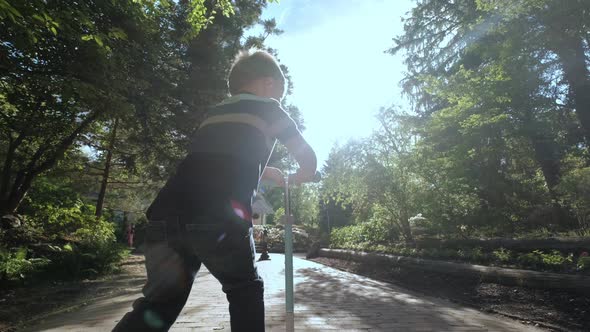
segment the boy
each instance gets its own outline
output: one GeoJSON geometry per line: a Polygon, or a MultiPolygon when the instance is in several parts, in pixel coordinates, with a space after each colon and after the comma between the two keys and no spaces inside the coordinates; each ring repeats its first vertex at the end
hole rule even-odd
{"type": "Polygon", "coordinates": [[[264,178],[284,187],[284,175],[277,169],[265,166],[277,140],[283,143],[299,164],[299,170],[289,178],[290,185],[313,181],[317,163],[315,153],[301,135],[294,122],[280,106],[285,88],[285,79],[275,59],[266,52],[244,53],[239,54],[230,72],[228,84],[231,97],[213,108],[194,136],[188,155],[179,166],[175,175],[170,178],[146,213],[149,221],[146,233],[146,265],[148,280],[143,289],[143,297],[135,301],[132,311],[126,314],[113,331],[168,331],[184,306],[201,263],[220,281],[229,303],[232,331],[264,331],[263,281],[257,273],[251,219],[251,201],[260,179],[264,178]]]}

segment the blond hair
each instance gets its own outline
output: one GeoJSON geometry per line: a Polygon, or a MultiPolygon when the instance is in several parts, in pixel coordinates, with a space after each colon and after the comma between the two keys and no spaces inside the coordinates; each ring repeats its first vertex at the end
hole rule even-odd
{"type": "Polygon", "coordinates": [[[230,94],[234,95],[240,93],[245,86],[250,82],[260,78],[271,77],[285,83],[285,79],[278,63],[272,55],[264,51],[258,51],[252,52],[247,50],[239,52],[231,68],[228,79],[228,85],[230,94]]]}

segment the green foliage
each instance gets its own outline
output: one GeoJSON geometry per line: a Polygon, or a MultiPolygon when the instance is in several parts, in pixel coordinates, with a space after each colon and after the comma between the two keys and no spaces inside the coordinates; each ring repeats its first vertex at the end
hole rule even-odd
{"type": "Polygon", "coordinates": [[[533,253],[529,253],[518,255],[517,262],[523,266],[527,266],[531,268],[538,269],[542,264],[542,259],[538,253],[532,252],[533,253]]]}
{"type": "Polygon", "coordinates": [[[330,236],[330,248],[354,248],[360,245],[367,244],[366,238],[363,232],[363,228],[362,224],[358,224],[332,229],[330,236]]]}
{"type": "MultiPolygon", "coordinates": [[[[226,74],[235,55],[244,45],[244,30],[257,24],[266,1],[189,1],[151,0],[83,2],[78,1],[0,0],[0,55],[0,63],[3,73],[0,78],[0,179],[0,214],[17,213],[22,216],[23,226],[0,233],[1,241],[9,247],[29,247],[27,255],[15,249],[2,250],[2,278],[30,278],[37,273],[49,273],[43,276],[64,278],[87,277],[111,271],[126,252],[116,241],[113,220],[120,215],[123,222],[139,222],[148,204],[185,154],[189,138],[200,124],[208,107],[227,95],[226,74]],[[95,196],[106,188],[104,211],[101,218],[94,217],[102,210],[95,207],[95,196]]],[[[302,205],[301,215],[305,223],[314,224],[314,208],[312,203],[302,205]]],[[[281,33],[273,19],[261,23],[267,35],[281,33]]],[[[295,106],[288,106],[289,111],[301,122],[300,114],[295,106]]]]}
{"type": "Polygon", "coordinates": [[[335,248],[362,248],[372,246],[385,245],[389,244],[398,239],[398,234],[392,231],[391,227],[385,222],[378,219],[370,221],[333,229],[330,234],[330,247],[335,248]]]}
{"type": "Polygon", "coordinates": [[[22,212],[27,214],[27,225],[43,230],[46,237],[52,240],[62,238],[71,238],[79,241],[83,241],[87,238],[94,236],[103,241],[103,243],[105,239],[112,240],[113,224],[103,219],[97,219],[94,214],[95,209],[93,205],[83,202],[79,194],[73,191],[73,189],[63,184],[58,185],[45,178],[41,178],[35,186],[26,200],[22,208],[22,212]]]}
{"type": "Polygon", "coordinates": [[[38,179],[22,207],[22,212],[26,214],[24,225],[3,234],[2,242],[21,246],[19,251],[3,249],[1,255],[2,279],[12,282],[27,282],[43,278],[58,279],[70,279],[95,276],[113,271],[128,252],[124,247],[116,243],[114,234],[115,224],[103,218],[96,218],[94,214],[94,206],[83,202],[79,194],[75,192],[68,181],[62,181],[57,177],[43,177],[38,179]],[[35,245],[26,247],[29,242],[35,245]]]}
{"type": "Polygon", "coordinates": [[[574,169],[560,179],[562,180],[556,189],[562,194],[563,201],[570,203],[581,229],[590,229],[590,167],[585,167],[583,168],[574,169]]]}
{"type": "Polygon", "coordinates": [[[77,202],[72,206],[67,208],[63,207],[45,206],[30,217],[30,222],[41,226],[49,234],[51,234],[56,237],[66,237],[73,234],[81,229],[89,227],[97,223],[96,218],[93,213],[95,208],[91,205],[85,204],[81,202],[77,202]]]}
{"type": "Polygon", "coordinates": [[[353,217],[357,223],[372,219],[378,219],[389,225],[390,231],[400,234],[406,239],[411,241],[413,237],[409,221],[411,217],[423,212],[418,205],[426,191],[425,182],[413,171],[416,167],[416,160],[413,155],[414,145],[416,137],[411,127],[408,115],[394,107],[380,110],[378,117],[382,127],[369,138],[363,141],[352,141],[342,147],[335,147],[329,157],[325,171],[322,192],[324,200],[333,200],[337,203],[349,205],[352,209],[353,217]]]}
{"type": "Polygon", "coordinates": [[[565,273],[588,272],[590,261],[587,256],[580,255],[576,261],[572,253],[565,254],[558,251],[545,252],[539,249],[528,253],[514,253],[503,248],[499,248],[488,252],[480,248],[462,248],[458,249],[438,248],[415,248],[400,244],[376,245],[364,240],[358,229],[349,226],[345,228],[336,229],[332,232],[330,240],[331,248],[359,250],[372,252],[376,252],[402,256],[430,259],[463,262],[473,264],[478,264],[545,271],[565,273]]]}
{"type": "MultiPolygon", "coordinates": [[[[12,281],[19,279],[28,280],[44,274],[51,278],[66,279],[71,279],[83,277],[92,277],[113,271],[118,263],[128,254],[128,250],[122,245],[115,242],[113,223],[91,216],[73,232],[65,231],[73,227],[73,223],[65,223],[63,229],[54,228],[49,231],[58,234],[68,234],[66,238],[73,242],[62,245],[56,244],[49,244],[43,247],[37,246],[33,248],[22,247],[15,251],[4,249],[0,250],[0,259],[1,279],[12,281]]],[[[51,236],[56,236],[52,233],[47,234],[51,236]]]]}
{"type": "Polygon", "coordinates": [[[189,13],[187,17],[187,22],[191,25],[193,29],[190,36],[194,37],[205,28],[213,23],[215,17],[218,13],[226,17],[229,17],[235,14],[234,6],[230,0],[215,1],[213,9],[209,9],[206,4],[205,0],[191,0],[189,3],[189,13]]]}
{"type": "Polygon", "coordinates": [[[582,270],[583,271],[590,271],[590,257],[588,256],[581,256],[583,257],[579,257],[577,264],[578,269],[582,270]]]}
{"type": "Polygon", "coordinates": [[[23,280],[32,276],[34,273],[50,264],[50,260],[46,258],[28,258],[28,250],[26,247],[14,248],[11,250],[0,246],[0,280],[9,281],[16,281],[23,280]]]}
{"type": "Polygon", "coordinates": [[[533,252],[540,255],[542,259],[542,262],[546,265],[553,266],[557,266],[561,265],[565,263],[572,263],[573,261],[573,254],[570,254],[566,256],[562,255],[562,253],[558,251],[555,250],[550,253],[546,253],[535,251],[533,252]]]}
{"type": "Polygon", "coordinates": [[[5,0],[0,0],[0,17],[1,19],[5,19],[7,18],[14,22],[23,17],[21,13],[15,8],[12,6],[5,0]]]}
{"type": "Polygon", "coordinates": [[[81,225],[76,231],[72,233],[72,237],[77,240],[84,245],[92,245],[97,244],[101,245],[103,244],[115,242],[115,225],[111,222],[101,219],[98,220],[94,218],[93,222],[86,223],[81,225]]]}
{"type": "Polygon", "coordinates": [[[550,252],[551,253],[546,253],[540,250],[534,250],[533,252],[524,254],[520,254],[517,258],[517,262],[523,266],[536,269],[545,269],[555,271],[560,271],[569,268],[573,265],[573,254],[564,255],[560,252],[555,250],[550,252]]]}
{"type": "MultiPolygon", "coordinates": [[[[404,34],[395,39],[392,54],[403,50],[408,71],[402,84],[418,116],[409,117],[409,131],[418,135],[407,159],[415,159],[409,172],[428,189],[419,192],[419,207],[413,211],[422,213],[429,221],[426,227],[441,236],[502,236],[527,233],[543,227],[550,232],[587,228],[587,188],[584,169],[589,159],[587,147],[590,125],[586,120],[589,106],[580,96],[590,93],[587,84],[579,81],[577,77],[588,76],[587,55],[588,1],[538,0],[511,2],[461,0],[454,3],[428,0],[417,3],[405,20],[404,34]],[[573,224],[571,211],[579,221],[573,224]]],[[[384,127],[397,128],[395,122],[384,127]]]]}
{"type": "Polygon", "coordinates": [[[46,267],[46,272],[50,274],[52,278],[65,279],[92,278],[103,274],[112,272],[117,269],[117,265],[129,254],[129,250],[121,244],[113,242],[85,242],[75,245],[69,245],[69,248],[64,246],[64,249],[55,253],[51,257],[52,263],[46,267]]]}
{"type": "Polygon", "coordinates": [[[63,170],[74,171],[90,186],[91,180],[104,175],[107,151],[114,156],[108,165],[113,167],[110,185],[118,189],[110,196],[141,196],[131,203],[134,212],[145,209],[146,203],[183,156],[190,136],[199,125],[208,106],[217,102],[226,95],[226,74],[233,57],[242,46],[240,39],[245,29],[256,24],[266,1],[238,2],[224,1],[103,1],[95,3],[73,1],[51,2],[28,0],[0,2],[0,22],[0,53],[8,55],[1,58],[0,65],[7,74],[0,79],[0,107],[4,116],[0,119],[0,127],[4,133],[0,138],[3,182],[0,186],[0,209],[2,213],[13,212],[38,176],[47,174],[72,154],[86,155],[86,161],[79,157],[73,164],[61,165],[63,170]],[[115,120],[120,121],[117,137],[112,137],[115,120]],[[234,10],[241,13],[233,16],[234,10]],[[139,195],[128,195],[129,191],[139,195]]]}
{"type": "Polygon", "coordinates": [[[495,249],[492,253],[495,258],[499,261],[503,263],[506,263],[511,261],[513,257],[513,253],[511,251],[504,248],[495,249]]]}
{"type": "Polygon", "coordinates": [[[458,249],[456,252],[456,259],[474,263],[485,263],[489,261],[489,259],[488,255],[483,252],[482,248],[477,247],[479,248],[474,248],[458,249]]]}
{"type": "MultiPolygon", "coordinates": [[[[315,184],[305,184],[289,191],[291,198],[291,212],[295,219],[295,223],[305,226],[314,228],[318,226],[319,203],[319,195],[318,186],[315,184]]],[[[276,210],[279,214],[280,210],[276,210]]]]}
{"type": "Polygon", "coordinates": [[[482,262],[486,261],[486,257],[487,258],[482,249],[482,248],[477,247],[479,248],[476,248],[472,249],[469,259],[470,261],[477,262],[482,262]]]}
{"type": "MultiPolygon", "coordinates": [[[[280,225],[273,226],[267,225],[262,226],[260,225],[255,225],[254,227],[255,239],[261,239],[263,229],[267,229],[267,241],[269,246],[269,250],[274,251],[284,251],[284,226],[280,225]]],[[[295,225],[293,227],[293,249],[300,252],[303,251],[307,251],[311,244],[312,240],[309,234],[302,228],[295,225]]]]}

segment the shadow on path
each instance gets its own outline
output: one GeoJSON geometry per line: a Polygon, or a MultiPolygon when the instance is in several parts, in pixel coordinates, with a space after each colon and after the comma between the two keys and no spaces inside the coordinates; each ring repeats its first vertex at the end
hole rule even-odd
{"type": "Polygon", "coordinates": [[[483,331],[528,331],[528,327],[511,322],[505,322],[494,316],[486,315],[472,309],[463,308],[446,301],[422,296],[386,283],[373,280],[360,276],[317,265],[304,264],[308,267],[296,269],[295,280],[296,325],[303,328],[318,328],[318,330],[355,328],[389,331],[393,330],[404,331],[452,331],[456,330],[483,331]]]}

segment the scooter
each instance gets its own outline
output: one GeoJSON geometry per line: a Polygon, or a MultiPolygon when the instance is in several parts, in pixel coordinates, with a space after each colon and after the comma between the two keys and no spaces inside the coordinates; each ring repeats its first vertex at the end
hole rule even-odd
{"type": "MultiPolygon", "coordinates": [[[[287,315],[292,317],[294,312],[293,279],[293,218],[290,212],[289,177],[290,176],[286,176],[285,179],[284,195],[285,213],[285,228],[284,232],[285,252],[285,285],[286,311],[287,315]]],[[[321,174],[317,171],[312,182],[316,183],[321,180],[321,174]]]]}
{"type": "Polygon", "coordinates": [[[294,314],[293,283],[293,237],[292,233],[293,219],[290,212],[290,201],[288,175],[285,178],[284,198],[285,210],[285,228],[284,232],[285,254],[285,282],[286,314],[294,314]]]}
{"type": "MultiPolygon", "coordinates": [[[[294,298],[293,275],[293,217],[290,211],[290,201],[289,180],[289,176],[285,176],[284,196],[285,220],[284,224],[285,226],[284,233],[285,253],[284,251],[285,261],[285,289],[286,331],[294,331],[294,298]]],[[[321,174],[317,171],[312,182],[319,182],[321,179],[321,174]]],[[[259,260],[264,260],[261,255],[259,260]]]]}

